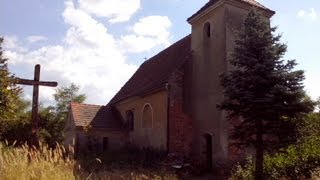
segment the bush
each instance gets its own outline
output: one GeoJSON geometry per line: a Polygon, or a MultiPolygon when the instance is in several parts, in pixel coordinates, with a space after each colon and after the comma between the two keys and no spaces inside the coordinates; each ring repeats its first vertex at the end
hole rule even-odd
{"type": "Polygon", "coordinates": [[[320,168],[315,168],[317,169],[313,170],[311,174],[312,174],[311,178],[312,180],[316,180],[320,179],[320,168]]]}
{"type": "Polygon", "coordinates": [[[302,177],[311,178],[311,174],[314,169],[320,167],[320,139],[318,138],[316,139],[313,138],[305,140],[304,142],[295,145],[290,146],[284,150],[286,151],[270,156],[270,155],[266,156],[265,161],[265,169],[267,174],[271,175],[275,178],[279,178],[280,176],[295,177],[302,177]]]}
{"type": "Polygon", "coordinates": [[[232,171],[232,172],[230,180],[253,180],[254,178],[254,166],[252,161],[252,157],[248,157],[247,160],[246,164],[243,165],[237,164],[233,170],[232,171]]]}
{"type": "MultiPolygon", "coordinates": [[[[296,179],[302,178],[303,179],[308,178],[315,177],[319,175],[320,162],[320,113],[311,113],[306,116],[304,120],[299,126],[299,130],[300,136],[298,142],[285,148],[274,154],[267,154],[264,159],[264,172],[269,179],[291,178],[296,179]]],[[[246,165],[242,166],[238,165],[235,169],[232,174],[232,178],[239,179],[251,179],[254,171],[253,165],[252,161],[248,161],[246,165]]]]}

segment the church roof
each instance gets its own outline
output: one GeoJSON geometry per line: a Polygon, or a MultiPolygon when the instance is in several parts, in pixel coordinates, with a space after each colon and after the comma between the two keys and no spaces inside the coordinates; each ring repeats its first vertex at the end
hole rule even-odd
{"type": "Polygon", "coordinates": [[[71,103],[70,107],[74,122],[76,127],[82,127],[90,125],[94,128],[103,128],[116,129],[120,129],[121,127],[121,122],[118,117],[117,119],[118,113],[117,115],[118,112],[113,108],[109,106],[104,106],[85,104],[75,103],[71,103]]]}
{"type": "Polygon", "coordinates": [[[134,74],[110,101],[109,104],[113,104],[130,97],[144,95],[150,92],[152,92],[165,87],[166,83],[168,82],[169,78],[173,71],[182,65],[187,60],[192,58],[191,53],[191,39],[190,34],[167,48],[148,60],[143,63],[134,74]]]}
{"type": "MultiPolygon", "coordinates": [[[[190,17],[187,19],[188,21],[194,17],[198,15],[219,1],[221,0],[208,0],[210,1],[206,3],[203,7],[190,17]]],[[[269,11],[273,13],[275,12],[271,10],[260,3],[258,1],[254,0],[238,0],[241,1],[250,5],[260,8],[264,10],[265,10],[269,11]]]]}

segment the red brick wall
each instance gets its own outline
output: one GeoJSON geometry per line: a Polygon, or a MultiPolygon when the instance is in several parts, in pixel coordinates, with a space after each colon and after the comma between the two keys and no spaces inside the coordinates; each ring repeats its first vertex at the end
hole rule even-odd
{"type": "MultiPolygon", "coordinates": [[[[193,121],[188,112],[185,112],[189,109],[188,106],[188,102],[184,99],[185,95],[184,88],[186,88],[185,84],[186,80],[185,81],[184,71],[181,69],[174,72],[171,76],[169,83],[169,96],[168,119],[168,132],[168,147],[169,153],[174,154],[180,156],[190,157],[192,148],[193,132],[193,121]]],[[[228,160],[227,164],[232,165],[236,162],[245,158],[245,154],[244,149],[232,145],[232,141],[229,137],[228,160]]],[[[228,127],[229,134],[237,123],[240,123],[240,119],[235,121],[227,121],[230,123],[228,127]]]]}
{"type": "Polygon", "coordinates": [[[169,84],[169,106],[168,110],[169,120],[169,137],[168,139],[169,153],[173,153],[177,155],[182,156],[189,157],[191,152],[193,133],[193,128],[192,120],[184,110],[184,104],[183,97],[184,95],[183,90],[184,86],[183,71],[178,70],[173,73],[170,79],[169,84]]]}

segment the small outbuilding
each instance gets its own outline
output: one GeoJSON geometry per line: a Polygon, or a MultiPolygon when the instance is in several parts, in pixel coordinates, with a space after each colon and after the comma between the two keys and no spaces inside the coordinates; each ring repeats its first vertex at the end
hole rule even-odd
{"type": "Polygon", "coordinates": [[[91,105],[87,104],[71,103],[66,126],[65,127],[65,145],[72,145],[75,149],[76,152],[90,152],[95,151],[100,152],[108,150],[112,150],[121,148],[124,143],[124,134],[122,130],[122,125],[121,121],[117,120],[117,116],[119,116],[117,110],[108,106],[91,105]]]}

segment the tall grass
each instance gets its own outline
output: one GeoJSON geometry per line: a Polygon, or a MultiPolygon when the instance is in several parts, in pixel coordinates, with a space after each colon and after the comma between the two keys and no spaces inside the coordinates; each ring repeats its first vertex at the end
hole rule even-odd
{"type": "Polygon", "coordinates": [[[21,180],[26,179],[26,180],[33,179],[74,179],[73,170],[75,166],[75,162],[68,156],[65,156],[66,152],[64,147],[57,145],[57,148],[51,150],[48,146],[41,144],[39,149],[34,148],[27,145],[17,148],[11,147],[0,143],[0,179],[6,180],[17,179],[21,180]]]}
{"type": "Polygon", "coordinates": [[[8,146],[8,144],[0,144],[0,179],[3,180],[52,180],[93,179],[117,179],[115,180],[122,179],[124,180],[129,179],[135,180],[152,179],[179,179],[174,173],[168,173],[149,171],[148,170],[136,171],[128,169],[112,169],[106,170],[100,159],[96,159],[98,165],[101,164],[101,169],[98,168],[91,172],[83,169],[72,156],[69,156],[64,147],[59,145],[54,149],[49,148],[47,145],[41,144],[39,148],[30,147],[26,145],[19,147],[8,146]]]}

